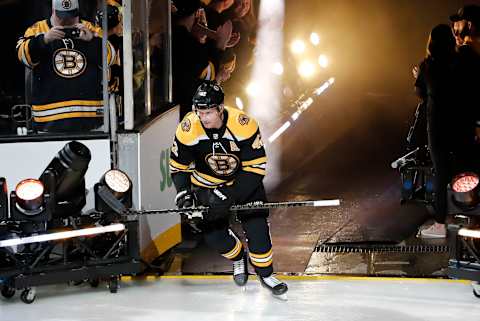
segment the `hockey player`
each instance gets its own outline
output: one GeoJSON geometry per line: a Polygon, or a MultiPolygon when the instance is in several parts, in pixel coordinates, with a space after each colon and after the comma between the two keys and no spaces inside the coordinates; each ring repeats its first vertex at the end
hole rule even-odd
{"type": "MultiPolygon", "coordinates": [[[[37,22],[27,29],[23,37],[18,41],[17,46],[18,59],[28,67],[32,69],[33,78],[32,83],[32,109],[34,129],[41,132],[51,132],[86,131],[99,128],[103,122],[102,63],[102,48],[101,29],[94,27],[91,23],[79,18],[79,5],[78,0],[52,0],[52,14],[50,18],[37,22]]],[[[114,48],[108,42],[107,49],[107,59],[110,66],[116,59],[114,48]]]]}
{"type": "MultiPolygon", "coordinates": [[[[224,92],[214,81],[204,81],[198,88],[193,98],[193,112],[188,113],[177,128],[171,153],[170,168],[173,180],[178,193],[175,200],[178,208],[187,208],[195,205],[196,200],[202,205],[210,207],[201,225],[206,243],[226,258],[233,261],[233,279],[237,285],[244,286],[248,279],[247,254],[242,243],[229,227],[230,206],[234,204],[243,204],[253,202],[266,202],[266,196],[262,180],[265,174],[266,156],[258,126],[255,120],[236,109],[224,107],[224,92]]],[[[287,285],[277,279],[273,273],[272,246],[267,219],[269,210],[252,210],[239,213],[238,218],[242,224],[248,243],[248,256],[262,284],[276,295],[281,295],[288,291],[287,285]]]]}

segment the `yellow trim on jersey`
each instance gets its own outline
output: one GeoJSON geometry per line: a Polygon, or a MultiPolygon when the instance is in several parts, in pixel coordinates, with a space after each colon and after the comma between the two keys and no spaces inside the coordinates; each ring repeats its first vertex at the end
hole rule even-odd
{"type": "Polygon", "coordinates": [[[23,45],[23,52],[26,60],[28,64],[32,66],[37,65],[35,64],[34,64],[31,58],[29,48],[29,44],[31,40],[32,39],[29,39],[25,41],[23,45]]]}
{"type": "Polygon", "coordinates": [[[261,164],[266,163],[267,159],[267,157],[265,156],[259,158],[247,161],[242,161],[242,166],[258,165],[261,164]]]}
{"type": "Polygon", "coordinates": [[[100,115],[95,112],[76,112],[72,113],[66,113],[55,115],[43,117],[34,117],[35,122],[46,122],[64,119],[71,118],[87,118],[103,117],[103,115],[100,115]]]}
{"type": "Polygon", "coordinates": [[[171,166],[179,170],[187,170],[189,167],[189,165],[185,165],[177,162],[171,158],[170,159],[170,166],[171,166]]]}
{"type": "Polygon", "coordinates": [[[217,186],[209,186],[204,184],[200,182],[195,178],[192,175],[190,178],[192,184],[193,184],[200,187],[208,188],[212,188],[212,189],[216,187],[217,186]]]}
{"type": "Polygon", "coordinates": [[[40,111],[49,110],[57,108],[73,106],[99,106],[99,107],[103,106],[103,101],[101,100],[72,100],[70,101],[53,103],[44,105],[33,105],[32,108],[35,111],[40,111]]]}
{"type": "Polygon", "coordinates": [[[196,174],[202,178],[214,184],[223,184],[227,182],[227,181],[222,179],[216,178],[206,174],[200,173],[202,172],[195,171],[196,174]]]}
{"type": "Polygon", "coordinates": [[[273,251],[273,249],[270,249],[268,252],[260,254],[252,253],[254,252],[249,252],[249,256],[253,258],[265,258],[271,255],[272,255],[273,251]]]}
{"type": "Polygon", "coordinates": [[[229,129],[238,140],[241,141],[251,138],[258,130],[258,125],[256,121],[238,109],[233,108],[229,107],[225,107],[229,115],[227,123],[227,126],[229,129]],[[248,122],[242,124],[240,123],[240,120],[244,120],[248,122]]]}
{"type": "Polygon", "coordinates": [[[197,143],[199,138],[203,136],[207,139],[208,137],[206,133],[201,124],[199,117],[193,112],[189,112],[183,119],[177,127],[176,132],[176,137],[178,141],[184,145],[191,146],[197,143]]]}
{"type": "Polygon", "coordinates": [[[256,174],[263,175],[263,177],[266,173],[266,170],[258,168],[248,167],[244,167],[241,169],[247,172],[251,172],[256,174]]]}

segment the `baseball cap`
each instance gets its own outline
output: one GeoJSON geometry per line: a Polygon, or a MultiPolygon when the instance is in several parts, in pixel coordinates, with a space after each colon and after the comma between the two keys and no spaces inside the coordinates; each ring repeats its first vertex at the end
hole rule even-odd
{"type": "Polygon", "coordinates": [[[79,16],[79,5],[78,0],[52,0],[52,6],[55,11],[56,15],[60,18],[70,18],[79,16]]]}
{"type": "Polygon", "coordinates": [[[450,16],[450,20],[451,22],[455,22],[463,20],[465,20],[478,24],[480,23],[480,6],[476,5],[465,5],[465,6],[459,9],[457,13],[450,16]]]}

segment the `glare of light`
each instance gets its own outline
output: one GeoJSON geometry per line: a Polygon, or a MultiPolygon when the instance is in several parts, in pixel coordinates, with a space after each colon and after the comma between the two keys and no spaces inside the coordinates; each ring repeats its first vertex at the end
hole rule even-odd
{"type": "Polygon", "coordinates": [[[312,76],[315,72],[315,66],[309,61],[304,61],[302,62],[301,62],[298,68],[298,71],[301,76],[305,78],[308,78],[312,76]]]}
{"type": "Polygon", "coordinates": [[[244,108],[243,102],[240,97],[236,97],[235,99],[236,103],[236,106],[241,110],[245,109],[244,108]]]}
{"type": "Polygon", "coordinates": [[[0,247],[6,247],[32,243],[42,242],[55,240],[66,239],[76,237],[86,236],[111,232],[121,231],[125,229],[125,225],[120,223],[106,226],[97,227],[68,231],[53,233],[38,235],[31,236],[22,238],[17,238],[5,240],[0,240],[0,247]]]}
{"type": "Polygon", "coordinates": [[[273,65],[272,70],[272,72],[277,75],[282,75],[284,71],[283,65],[279,62],[277,62],[273,65]]]}
{"type": "Polygon", "coordinates": [[[255,82],[251,82],[247,85],[246,90],[247,94],[252,97],[256,96],[259,92],[259,87],[257,83],[255,82]]]}
{"type": "Polygon", "coordinates": [[[43,195],[44,191],[44,187],[42,182],[38,180],[34,179],[26,179],[22,181],[16,186],[16,193],[19,198],[23,200],[33,200],[43,195]]]}
{"type": "Polygon", "coordinates": [[[300,113],[301,112],[298,111],[294,112],[291,116],[291,117],[293,121],[296,121],[300,115],[300,113]]]}
{"type": "Polygon", "coordinates": [[[310,97],[304,101],[301,105],[299,109],[303,110],[302,111],[307,109],[308,107],[312,105],[313,101],[313,99],[314,98],[310,97]]]}
{"type": "Polygon", "coordinates": [[[291,48],[292,53],[296,54],[300,54],[304,52],[306,48],[304,41],[297,39],[292,42],[291,45],[290,50],[291,48]]]}
{"type": "Polygon", "coordinates": [[[463,228],[462,228],[458,231],[458,235],[465,237],[480,238],[480,230],[474,230],[463,228]]]}
{"type": "Polygon", "coordinates": [[[327,68],[329,64],[329,60],[327,56],[323,54],[319,56],[318,60],[318,64],[323,68],[327,68]]]}
{"type": "Polygon", "coordinates": [[[335,79],[336,78],[331,77],[331,79],[330,77],[328,81],[330,85],[334,83],[335,79]]]}
{"type": "Polygon", "coordinates": [[[333,199],[331,200],[320,200],[314,201],[314,207],[331,206],[339,206],[340,204],[340,200],[338,199],[333,199]]]}
{"type": "Polygon", "coordinates": [[[310,35],[310,40],[313,45],[316,46],[320,43],[320,39],[319,35],[315,32],[312,32],[310,35]]]}
{"type": "Polygon", "coordinates": [[[277,139],[285,130],[289,128],[291,124],[290,121],[286,121],[283,125],[272,134],[268,139],[270,143],[271,143],[277,139]]]}

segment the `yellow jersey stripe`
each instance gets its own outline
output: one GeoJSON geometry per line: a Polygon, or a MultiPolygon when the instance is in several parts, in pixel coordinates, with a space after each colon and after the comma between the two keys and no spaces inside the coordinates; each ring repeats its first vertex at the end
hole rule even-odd
{"type": "Polygon", "coordinates": [[[270,249],[268,252],[264,253],[258,254],[251,252],[249,252],[249,256],[253,258],[265,258],[271,255],[272,255],[273,251],[273,249],[270,249]]]}
{"type": "Polygon", "coordinates": [[[81,118],[83,117],[88,118],[103,117],[103,115],[100,115],[95,112],[76,112],[72,113],[66,113],[55,115],[43,117],[34,117],[35,122],[46,122],[64,119],[71,118],[81,118]]]}
{"type": "Polygon", "coordinates": [[[195,172],[196,174],[202,178],[212,183],[217,184],[223,184],[227,182],[226,180],[219,179],[203,173],[196,171],[195,172]]]}
{"type": "Polygon", "coordinates": [[[267,267],[271,265],[272,265],[273,261],[274,260],[270,260],[270,261],[264,263],[260,263],[252,261],[251,260],[252,265],[259,267],[267,267]]]}
{"type": "Polygon", "coordinates": [[[208,188],[212,188],[212,189],[216,187],[217,186],[209,186],[204,184],[200,182],[192,176],[189,178],[191,179],[191,183],[197,186],[202,187],[208,188]]]}
{"type": "Polygon", "coordinates": [[[188,169],[189,165],[186,165],[176,162],[174,159],[170,158],[170,165],[178,169],[183,170],[188,169]]]}
{"type": "Polygon", "coordinates": [[[267,157],[265,156],[266,157],[262,157],[255,159],[247,161],[242,161],[242,166],[258,165],[266,162],[267,161],[267,157]]]}
{"type": "Polygon", "coordinates": [[[103,106],[103,101],[101,100],[70,100],[72,101],[67,101],[54,103],[43,105],[33,105],[32,108],[33,110],[38,111],[49,110],[62,107],[77,106],[103,106]]]}
{"type": "Polygon", "coordinates": [[[256,174],[263,175],[263,177],[266,173],[267,172],[263,169],[249,167],[245,167],[241,169],[247,172],[251,172],[256,174]]]}

